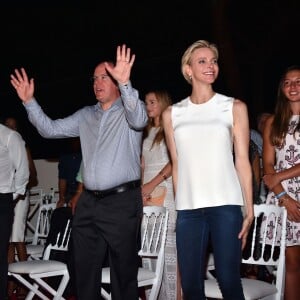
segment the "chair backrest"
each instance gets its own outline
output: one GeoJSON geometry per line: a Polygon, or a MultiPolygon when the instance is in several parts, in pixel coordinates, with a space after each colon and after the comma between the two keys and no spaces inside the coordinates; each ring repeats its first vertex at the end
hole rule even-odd
{"type": "Polygon", "coordinates": [[[28,193],[29,201],[29,210],[27,218],[26,237],[26,241],[32,241],[33,236],[34,235],[30,236],[31,233],[34,234],[36,222],[36,216],[39,207],[43,202],[44,193],[42,189],[31,189],[26,193],[28,193]]]}
{"type": "Polygon", "coordinates": [[[253,232],[251,237],[251,245],[243,256],[242,263],[260,265],[271,266],[275,267],[277,271],[276,280],[276,287],[280,296],[284,291],[285,269],[285,258],[286,236],[286,227],[287,213],[285,208],[274,205],[266,204],[260,204],[258,205],[254,205],[254,213],[253,232]]]}
{"type": "Polygon", "coordinates": [[[39,244],[44,244],[49,233],[50,227],[51,216],[53,212],[56,207],[56,203],[50,203],[48,204],[41,204],[39,208],[36,225],[33,237],[32,244],[36,245],[39,244]]]}
{"type": "Polygon", "coordinates": [[[163,271],[164,259],[164,254],[166,238],[167,227],[169,214],[168,210],[164,207],[160,206],[144,206],[143,211],[143,216],[141,224],[141,245],[139,253],[139,256],[143,258],[157,258],[156,263],[155,272],[157,276],[161,276],[163,271]]]}
{"type": "Polygon", "coordinates": [[[49,243],[45,249],[43,257],[43,260],[48,260],[50,256],[51,251],[53,250],[64,251],[68,251],[68,247],[71,233],[71,221],[70,218],[67,222],[65,229],[63,233],[58,233],[56,240],[57,241],[53,244],[49,243]]]}

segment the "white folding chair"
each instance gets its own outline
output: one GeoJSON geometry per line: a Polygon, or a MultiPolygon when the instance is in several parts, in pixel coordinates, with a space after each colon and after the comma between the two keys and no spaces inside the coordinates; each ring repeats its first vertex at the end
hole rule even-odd
{"type": "MultiPolygon", "coordinates": [[[[250,253],[242,259],[242,263],[245,264],[260,265],[268,267],[276,268],[276,277],[275,282],[270,283],[256,279],[242,278],[242,283],[244,294],[246,300],[260,299],[269,300],[282,300],[284,296],[285,268],[286,223],[287,217],[287,213],[285,208],[274,205],[262,204],[254,205],[254,216],[255,214],[253,234],[251,242],[250,253]]],[[[216,299],[221,299],[223,298],[216,279],[208,278],[205,282],[205,293],[206,297],[216,299]]]]}
{"type": "Polygon", "coordinates": [[[62,297],[69,280],[69,275],[67,266],[65,263],[53,260],[49,260],[50,254],[52,250],[64,251],[68,251],[68,247],[71,231],[70,220],[67,223],[65,230],[62,237],[60,233],[57,236],[56,242],[54,245],[50,244],[46,247],[42,260],[30,260],[11,263],[8,267],[8,275],[14,277],[29,289],[29,292],[26,297],[26,300],[32,299],[35,295],[42,299],[47,300],[52,299],[56,300],[65,298],[62,297]],[[56,290],[48,284],[46,282],[48,277],[62,276],[61,280],[56,290]],[[33,283],[28,280],[27,276],[33,280],[33,283]],[[50,299],[48,294],[52,295],[50,299]]]}
{"type": "Polygon", "coordinates": [[[52,199],[51,200],[52,202],[57,203],[57,202],[59,198],[59,189],[57,188],[51,188],[50,192],[49,196],[50,195],[52,199]]]}
{"type": "MultiPolygon", "coordinates": [[[[168,210],[164,207],[156,206],[144,206],[143,211],[143,216],[141,226],[141,247],[139,251],[139,256],[142,258],[155,258],[155,264],[154,268],[145,265],[138,270],[138,287],[151,287],[148,300],[156,300],[161,284],[163,271],[166,236],[167,226],[169,214],[168,210]]],[[[110,267],[102,268],[102,284],[110,284],[110,267]]],[[[103,288],[101,288],[101,295],[106,299],[111,299],[111,295],[103,288]]]]}
{"type": "Polygon", "coordinates": [[[32,243],[26,245],[27,249],[27,255],[28,253],[30,259],[38,259],[42,258],[44,249],[44,245],[48,236],[50,228],[51,216],[56,207],[56,203],[51,203],[49,204],[41,204],[39,207],[36,226],[33,237],[32,242],[32,243]]]}

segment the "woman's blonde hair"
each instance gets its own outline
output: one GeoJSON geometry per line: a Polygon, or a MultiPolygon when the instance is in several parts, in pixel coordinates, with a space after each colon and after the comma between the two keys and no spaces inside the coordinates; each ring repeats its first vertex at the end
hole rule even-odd
{"type": "MultiPolygon", "coordinates": [[[[156,94],[155,95],[159,104],[161,108],[161,113],[159,119],[159,129],[153,141],[151,148],[156,144],[159,144],[163,139],[164,141],[164,131],[162,125],[162,114],[165,109],[169,106],[172,105],[172,100],[170,95],[167,91],[163,90],[154,90],[146,93],[146,95],[150,93],[156,94]]],[[[154,118],[150,118],[149,117],[147,126],[145,128],[144,133],[144,137],[145,139],[148,135],[151,128],[154,127],[154,118]]]]}
{"type": "Polygon", "coordinates": [[[181,60],[181,71],[184,77],[189,84],[192,84],[192,81],[190,77],[186,72],[186,65],[190,65],[191,61],[191,57],[193,53],[196,49],[204,48],[208,48],[212,50],[214,53],[217,59],[218,59],[219,55],[219,53],[216,45],[205,40],[198,40],[188,47],[184,53],[181,60]]]}

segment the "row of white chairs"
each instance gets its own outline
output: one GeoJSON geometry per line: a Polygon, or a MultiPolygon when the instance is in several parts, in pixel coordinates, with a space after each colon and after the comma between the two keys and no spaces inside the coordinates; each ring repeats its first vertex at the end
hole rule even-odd
{"type": "MultiPolygon", "coordinates": [[[[246,300],[255,299],[270,299],[279,300],[283,299],[284,290],[285,268],[285,242],[287,212],[284,208],[273,205],[259,204],[261,205],[254,205],[254,210],[255,216],[253,234],[251,241],[250,254],[241,260],[243,264],[251,264],[272,267],[276,269],[276,276],[274,282],[270,283],[256,279],[242,278],[242,283],[246,300]],[[275,255],[278,251],[278,240],[281,239],[279,255],[275,255]],[[266,240],[271,238],[271,243],[266,240]],[[264,222],[260,223],[263,218],[264,222]]],[[[168,211],[165,207],[147,206],[144,210],[141,228],[141,247],[139,254],[143,259],[156,258],[156,266],[152,269],[145,265],[139,269],[138,276],[138,286],[150,287],[148,299],[153,300],[157,298],[161,283],[164,263],[164,253],[168,216],[168,211]]],[[[26,273],[31,269],[31,276],[38,279],[33,286],[26,285],[23,281],[23,277],[18,268],[22,266],[17,263],[10,265],[10,275],[14,276],[24,284],[30,288],[31,294],[41,296],[38,291],[38,285],[51,293],[62,295],[60,291],[49,290],[40,279],[40,275],[46,277],[51,275],[41,269],[38,269],[39,263],[29,263],[19,262],[26,265],[26,273]]],[[[208,271],[208,276],[205,282],[205,292],[207,298],[222,299],[222,295],[216,279],[211,271],[214,269],[214,263],[213,256],[210,256],[208,271]]],[[[102,268],[102,283],[110,284],[110,268],[102,268]]],[[[111,299],[111,294],[101,287],[101,294],[104,299],[111,299]]],[[[40,210],[50,208],[53,204],[45,204],[41,206],[40,210]]],[[[42,261],[47,260],[49,257],[46,251],[42,261]]],[[[56,263],[48,262],[55,270],[56,263]]],[[[32,256],[36,260],[38,256],[32,256]]],[[[63,289],[64,283],[60,289],[63,289]]],[[[65,274],[64,281],[67,277],[65,274]]]]}
{"type": "MultiPolygon", "coordinates": [[[[68,223],[63,238],[63,242],[59,244],[59,235],[55,245],[48,245],[41,259],[28,260],[24,262],[17,262],[9,264],[9,275],[15,278],[29,289],[26,299],[33,299],[34,296],[38,296],[41,299],[48,300],[51,293],[51,299],[64,299],[63,294],[69,280],[69,272],[65,263],[49,260],[51,250],[56,250],[67,251],[70,237],[69,222],[68,223]],[[47,278],[53,276],[62,276],[60,283],[56,290],[47,283],[47,278]],[[34,283],[27,279],[28,275],[34,282],[34,283]]],[[[156,260],[156,265],[154,269],[149,269],[145,267],[140,267],[138,273],[138,287],[149,287],[149,300],[156,300],[160,288],[162,277],[164,262],[164,255],[167,226],[169,214],[168,210],[164,207],[149,206],[143,208],[143,216],[141,222],[141,247],[139,253],[140,257],[152,258],[156,260]]],[[[110,268],[102,268],[102,283],[110,284],[110,268]]],[[[102,287],[101,294],[105,299],[111,299],[111,294],[102,287]]]]}

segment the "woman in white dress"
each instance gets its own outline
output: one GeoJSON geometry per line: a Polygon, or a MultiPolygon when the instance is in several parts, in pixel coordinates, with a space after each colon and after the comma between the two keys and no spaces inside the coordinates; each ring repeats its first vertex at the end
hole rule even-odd
{"type": "Polygon", "coordinates": [[[266,201],[267,204],[277,204],[286,208],[288,217],[286,227],[287,229],[285,259],[286,264],[285,283],[285,300],[290,300],[299,299],[300,289],[300,184],[300,124],[299,120],[300,116],[300,66],[290,66],[283,74],[278,88],[277,99],[274,115],[267,119],[263,136],[263,157],[264,175],[263,180],[269,190],[266,201]]]}
{"type": "Polygon", "coordinates": [[[179,282],[177,267],[176,236],[175,232],[176,214],[171,174],[171,165],[169,156],[164,137],[164,132],[161,123],[162,112],[172,103],[169,95],[166,91],[160,90],[155,91],[151,91],[146,94],[145,100],[147,109],[147,113],[149,118],[148,125],[145,129],[145,133],[143,142],[142,159],[142,174],[143,182],[142,189],[144,205],[164,205],[169,211],[169,218],[165,251],[165,260],[162,284],[158,299],[169,300],[181,299],[181,290],[179,282]],[[157,202],[151,195],[157,186],[166,187],[166,194],[162,202],[157,202]]]}

